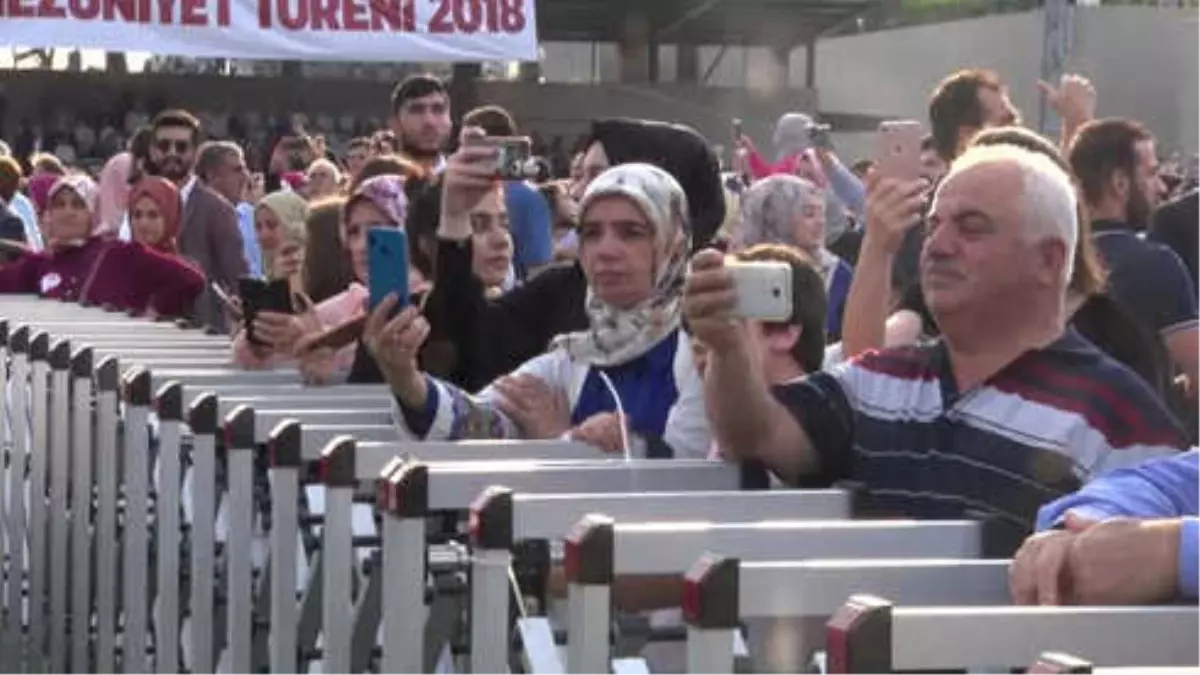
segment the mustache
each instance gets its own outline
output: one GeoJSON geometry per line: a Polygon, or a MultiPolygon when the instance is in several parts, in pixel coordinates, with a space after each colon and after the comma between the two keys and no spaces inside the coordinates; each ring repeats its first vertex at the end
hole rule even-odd
{"type": "Polygon", "coordinates": [[[930,262],[922,265],[921,269],[922,273],[932,275],[956,278],[963,278],[964,275],[961,269],[955,264],[947,262],[930,262]]]}

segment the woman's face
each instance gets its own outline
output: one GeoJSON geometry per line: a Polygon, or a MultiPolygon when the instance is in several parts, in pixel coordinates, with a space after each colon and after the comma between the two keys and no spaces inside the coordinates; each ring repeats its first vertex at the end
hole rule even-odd
{"type": "Polygon", "coordinates": [[[569,226],[578,220],[579,212],[578,202],[570,196],[568,190],[559,188],[556,192],[556,212],[560,217],[560,221],[555,223],[556,226],[569,226]]]}
{"type": "Polygon", "coordinates": [[[513,253],[513,244],[502,190],[496,189],[487,194],[470,213],[472,229],[473,255],[473,270],[487,288],[502,286],[511,268],[513,253]]]}
{"type": "Polygon", "coordinates": [[[826,225],[825,200],[823,196],[815,194],[807,197],[796,215],[792,224],[793,234],[798,247],[808,252],[815,252],[824,245],[826,225]]]}
{"type": "Polygon", "coordinates": [[[611,166],[610,161],[604,148],[598,140],[591,144],[582,156],[578,177],[573,180],[570,196],[577,200],[581,200],[585,191],[592,181],[611,166]]]}
{"type": "Polygon", "coordinates": [[[93,229],[93,217],[86,203],[80,195],[71,188],[61,188],[54,195],[49,202],[47,210],[47,217],[52,240],[63,241],[88,238],[93,229]]]}
{"type": "Polygon", "coordinates": [[[285,238],[279,246],[273,261],[272,278],[277,279],[289,279],[301,273],[304,262],[304,243],[296,239],[285,238]]]}
{"type": "Polygon", "coordinates": [[[635,204],[623,196],[606,196],[593,200],[581,216],[579,258],[591,288],[600,300],[616,309],[630,309],[649,298],[653,287],[656,262],[655,228],[635,204]]]}
{"type": "Polygon", "coordinates": [[[273,210],[265,206],[261,206],[255,210],[255,228],[262,252],[272,252],[280,246],[282,239],[282,223],[273,210]]]}
{"type": "Polygon", "coordinates": [[[338,186],[333,172],[329,168],[326,167],[313,170],[309,175],[309,182],[307,190],[308,195],[311,200],[316,200],[331,196],[337,193],[338,186]]]}
{"type": "Polygon", "coordinates": [[[363,199],[356,202],[349,212],[342,229],[343,244],[349,253],[354,274],[361,283],[369,285],[367,242],[367,235],[369,228],[377,226],[397,226],[381,210],[368,200],[363,199]]]}
{"type": "Polygon", "coordinates": [[[162,241],[165,233],[166,223],[155,201],[148,196],[144,195],[137,199],[129,213],[131,230],[134,240],[148,246],[158,246],[162,241]]]}

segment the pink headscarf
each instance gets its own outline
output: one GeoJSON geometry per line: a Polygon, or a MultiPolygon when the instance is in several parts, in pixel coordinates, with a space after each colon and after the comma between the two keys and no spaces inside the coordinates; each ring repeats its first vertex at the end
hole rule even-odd
{"type": "Polygon", "coordinates": [[[128,183],[129,172],[132,166],[132,155],[126,151],[112,157],[105,165],[99,175],[99,185],[98,214],[100,233],[114,233],[118,230],[127,209],[130,187],[128,183]]]}
{"type": "Polygon", "coordinates": [[[71,189],[83,200],[92,216],[93,222],[93,234],[99,233],[100,227],[98,216],[99,189],[96,183],[87,176],[82,174],[74,174],[60,177],[55,181],[46,194],[46,205],[50,203],[58,192],[64,189],[71,189]]]}

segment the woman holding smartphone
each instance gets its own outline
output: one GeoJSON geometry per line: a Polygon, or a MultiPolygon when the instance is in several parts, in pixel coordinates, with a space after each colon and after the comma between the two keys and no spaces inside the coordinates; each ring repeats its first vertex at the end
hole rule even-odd
{"type": "MultiPolygon", "coordinates": [[[[678,182],[662,169],[646,164],[627,164],[604,171],[585,191],[580,210],[580,261],[587,284],[585,307],[588,323],[584,329],[555,337],[548,352],[528,361],[474,396],[421,370],[417,356],[431,331],[430,322],[413,306],[388,319],[397,302],[393,296],[380,305],[368,319],[363,338],[390,385],[398,406],[397,424],[403,433],[420,439],[515,438],[543,439],[569,437],[614,453],[650,458],[705,457],[710,443],[701,383],[693,363],[690,342],[681,329],[681,292],[691,245],[687,200],[678,182]]],[[[479,161],[488,150],[475,146],[451,158],[443,204],[442,228],[470,230],[470,207],[495,187],[486,161],[479,161]]]]}

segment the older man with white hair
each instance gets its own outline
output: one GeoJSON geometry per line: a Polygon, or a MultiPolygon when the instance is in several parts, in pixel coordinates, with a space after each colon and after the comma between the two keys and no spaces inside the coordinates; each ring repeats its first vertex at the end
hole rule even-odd
{"type": "Polygon", "coordinates": [[[1011,552],[1032,528],[1040,505],[1073,489],[1092,476],[1185,448],[1186,437],[1150,390],[1134,375],[1066,327],[1066,292],[1078,230],[1077,197],[1069,176],[1047,159],[1012,146],[971,149],[954,163],[934,199],[920,265],[925,298],[943,334],[930,344],[871,352],[829,371],[813,374],[800,381],[770,388],[753,367],[742,324],[734,317],[735,287],[722,255],[708,250],[695,257],[685,296],[685,314],[696,337],[710,348],[705,401],[718,443],[739,458],[761,460],[784,480],[809,485],[849,479],[861,484],[869,511],[923,518],[985,517],[997,522],[997,545],[1011,552]]]}

